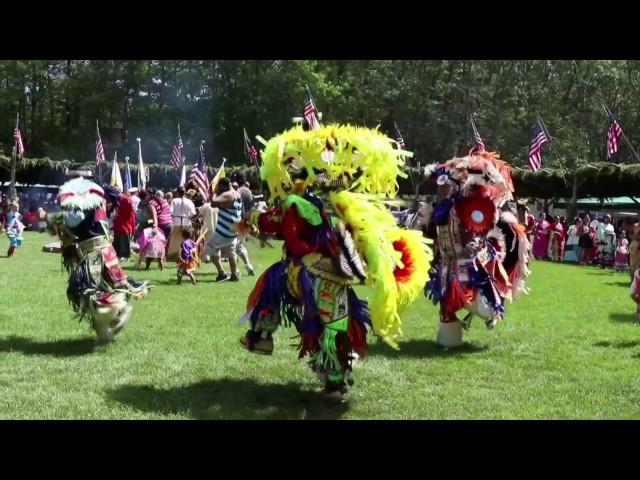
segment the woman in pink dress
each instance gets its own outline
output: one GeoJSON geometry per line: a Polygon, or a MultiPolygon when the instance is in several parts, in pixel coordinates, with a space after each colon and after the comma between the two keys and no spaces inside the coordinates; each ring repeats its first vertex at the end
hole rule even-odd
{"type": "Polygon", "coordinates": [[[554,223],[550,227],[550,234],[549,251],[548,255],[551,261],[560,262],[562,261],[564,253],[564,241],[565,233],[563,224],[560,217],[556,216],[554,223]]]}
{"type": "Polygon", "coordinates": [[[547,255],[551,225],[547,219],[547,215],[545,213],[541,213],[535,228],[535,236],[532,251],[535,258],[539,260],[544,259],[547,255]]]}
{"type": "Polygon", "coordinates": [[[629,243],[626,237],[626,233],[623,229],[620,235],[621,235],[617,243],[617,247],[615,253],[614,265],[614,269],[619,272],[625,272],[629,267],[629,243]]]}
{"type": "Polygon", "coordinates": [[[166,238],[162,230],[158,227],[153,226],[145,228],[138,238],[138,242],[140,249],[140,260],[144,259],[146,264],[146,269],[147,271],[155,258],[158,262],[159,268],[162,272],[165,260],[165,256],[166,238]]]}

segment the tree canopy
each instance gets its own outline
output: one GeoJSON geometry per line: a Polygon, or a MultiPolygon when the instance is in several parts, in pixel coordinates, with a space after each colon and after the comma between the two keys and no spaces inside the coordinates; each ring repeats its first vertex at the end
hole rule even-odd
{"type": "MultiPolygon", "coordinates": [[[[266,138],[291,126],[291,118],[301,113],[307,84],[313,93],[326,122],[351,123],[380,128],[391,135],[396,122],[409,148],[423,165],[451,158],[456,153],[466,153],[472,138],[468,117],[472,112],[488,149],[499,151],[511,165],[526,167],[531,129],[538,113],[542,116],[553,139],[554,148],[570,172],[577,168],[577,157],[589,164],[603,160],[607,123],[600,101],[604,100],[615,114],[632,145],[640,132],[640,113],[633,103],[640,88],[640,61],[454,60],[433,61],[413,60],[10,60],[0,62],[0,148],[10,155],[16,111],[20,114],[28,155],[35,158],[68,159],[87,162],[95,158],[95,123],[98,118],[108,160],[117,148],[120,157],[136,158],[136,137],[141,137],[145,162],[167,165],[180,122],[187,163],[195,163],[198,145],[203,138],[207,143],[207,157],[215,167],[224,155],[231,165],[244,163],[242,129],[266,138]]],[[[632,163],[635,158],[624,145],[614,159],[620,163],[632,163]]],[[[559,168],[558,158],[545,146],[544,165],[559,168]]]]}

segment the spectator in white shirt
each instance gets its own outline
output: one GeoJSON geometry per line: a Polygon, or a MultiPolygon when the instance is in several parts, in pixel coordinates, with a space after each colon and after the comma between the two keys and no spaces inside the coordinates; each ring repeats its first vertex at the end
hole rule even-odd
{"type": "Polygon", "coordinates": [[[176,192],[176,196],[173,199],[170,206],[173,226],[169,242],[167,254],[167,260],[172,261],[177,259],[182,243],[182,230],[192,230],[192,219],[196,214],[196,208],[193,202],[189,199],[185,197],[185,191],[183,187],[179,187],[176,192]]]}

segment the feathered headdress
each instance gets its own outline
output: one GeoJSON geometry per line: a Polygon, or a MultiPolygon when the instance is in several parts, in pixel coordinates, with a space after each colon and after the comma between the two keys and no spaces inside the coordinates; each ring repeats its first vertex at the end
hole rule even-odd
{"type": "Polygon", "coordinates": [[[74,209],[89,210],[99,207],[104,201],[104,190],[98,185],[90,181],[83,178],[76,178],[66,183],[60,187],[58,198],[61,208],[70,210],[74,209]]]}
{"type": "Polygon", "coordinates": [[[347,190],[359,193],[371,193],[395,196],[398,190],[397,176],[406,177],[401,170],[404,164],[404,158],[411,157],[412,153],[393,147],[398,143],[376,130],[346,125],[328,125],[307,132],[299,125],[267,141],[257,137],[266,146],[262,152],[263,163],[260,176],[269,184],[272,199],[285,197],[294,187],[297,180],[302,182],[301,187],[305,189],[321,183],[326,186],[334,186],[333,190],[347,190]],[[293,175],[294,171],[301,175],[293,175]]]}
{"type": "Polygon", "coordinates": [[[514,190],[511,175],[511,170],[508,164],[499,158],[498,154],[494,152],[476,152],[465,157],[455,158],[441,164],[429,165],[425,167],[425,177],[437,179],[439,186],[451,181],[457,184],[463,197],[473,195],[479,186],[484,189],[483,197],[491,199],[496,206],[501,206],[505,202],[513,199],[512,194],[514,190]]]}

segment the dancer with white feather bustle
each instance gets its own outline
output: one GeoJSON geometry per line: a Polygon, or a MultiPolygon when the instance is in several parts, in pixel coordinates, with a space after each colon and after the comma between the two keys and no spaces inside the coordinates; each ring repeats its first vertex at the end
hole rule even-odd
{"type": "Polygon", "coordinates": [[[149,292],[147,282],[136,282],[128,278],[120,264],[116,253],[112,245],[107,224],[105,192],[101,187],[84,177],[91,176],[91,172],[86,170],[76,170],[68,173],[74,178],[66,182],[59,190],[58,199],[62,212],[50,217],[49,221],[50,229],[61,239],[63,265],[70,274],[68,283],[67,296],[74,310],[81,319],[86,318],[90,323],[100,341],[105,342],[113,341],[118,333],[124,328],[132,313],[131,297],[143,297],[149,292]]]}

